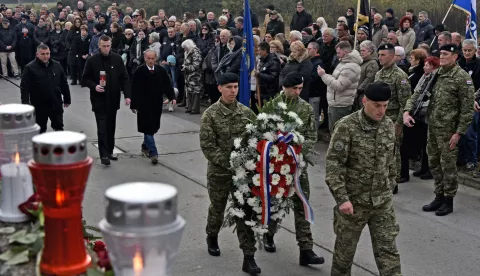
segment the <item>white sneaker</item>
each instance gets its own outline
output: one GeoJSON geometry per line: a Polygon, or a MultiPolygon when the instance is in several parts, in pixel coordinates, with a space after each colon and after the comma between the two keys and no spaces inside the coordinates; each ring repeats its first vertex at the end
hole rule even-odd
{"type": "Polygon", "coordinates": [[[170,102],[169,101],[168,108],[169,113],[170,112],[174,112],[173,104],[170,102]]]}

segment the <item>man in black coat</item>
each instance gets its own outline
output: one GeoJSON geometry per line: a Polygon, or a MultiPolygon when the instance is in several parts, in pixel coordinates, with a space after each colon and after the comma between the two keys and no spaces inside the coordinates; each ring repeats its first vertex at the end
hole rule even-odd
{"type": "MultiPolygon", "coordinates": [[[[260,89],[261,105],[263,106],[264,102],[268,101],[276,96],[280,92],[279,83],[279,76],[281,71],[281,67],[280,62],[278,58],[274,53],[270,53],[270,47],[268,42],[261,42],[259,45],[259,49],[260,61],[258,67],[258,71],[256,71],[257,81],[258,79],[257,85],[259,85],[260,89]]],[[[252,104],[252,110],[258,115],[256,104],[252,104]]],[[[257,98],[257,95],[252,95],[252,98],[257,98]]]]}
{"type": "Polygon", "coordinates": [[[326,96],[327,92],[327,87],[319,75],[317,71],[319,66],[325,69],[323,64],[322,59],[319,53],[319,47],[318,43],[314,42],[309,42],[307,49],[312,65],[312,70],[309,88],[309,103],[313,106],[317,130],[320,126],[320,115],[323,110],[324,118],[321,124],[328,128],[328,104],[326,96]]]}
{"type": "Polygon", "coordinates": [[[133,74],[131,89],[132,97],[131,108],[132,112],[137,114],[137,123],[138,131],[144,134],[144,141],[141,146],[142,153],[151,159],[152,164],[158,164],[158,154],[153,135],[159,131],[162,111],[162,102],[167,103],[171,100],[173,105],[176,105],[175,94],[168,73],[162,66],[156,65],[157,55],[154,50],[146,50],[144,53],[145,64],[138,67],[133,74]],[[169,100],[162,101],[165,93],[169,100]]]}
{"type": "Polygon", "coordinates": [[[292,20],[290,25],[290,29],[291,31],[296,30],[300,32],[304,29],[303,28],[307,27],[313,22],[311,14],[310,14],[306,11],[305,11],[303,2],[298,2],[296,8],[297,12],[293,15],[292,20]]]}
{"type": "Polygon", "coordinates": [[[50,59],[50,50],[47,45],[43,44],[37,46],[36,59],[26,65],[22,73],[22,77],[20,85],[21,93],[21,100],[22,104],[29,104],[35,107],[36,117],[36,122],[40,127],[40,133],[46,132],[48,118],[50,118],[52,128],[56,131],[62,131],[64,126],[63,121],[63,108],[68,107],[71,103],[70,93],[66,75],[59,62],[50,59]]]}
{"type": "Polygon", "coordinates": [[[99,150],[102,165],[110,165],[110,160],[118,161],[118,157],[113,156],[115,128],[116,126],[116,117],[117,111],[120,107],[121,91],[123,91],[125,99],[125,105],[129,105],[131,101],[130,96],[129,76],[121,56],[111,51],[111,38],[104,34],[99,40],[99,53],[92,55],[86,62],[82,80],[84,85],[90,88],[90,98],[92,106],[92,110],[95,114],[97,126],[97,130],[99,150]],[[100,72],[105,73],[105,80],[100,79],[100,72]]]}
{"type": "Polygon", "coordinates": [[[14,28],[10,26],[9,20],[5,18],[1,19],[0,34],[0,59],[1,67],[4,78],[8,78],[7,58],[10,62],[15,78],[19,79],[18,67],[16,61],[15,52],[17,41],[17,36],[14,28]]]}

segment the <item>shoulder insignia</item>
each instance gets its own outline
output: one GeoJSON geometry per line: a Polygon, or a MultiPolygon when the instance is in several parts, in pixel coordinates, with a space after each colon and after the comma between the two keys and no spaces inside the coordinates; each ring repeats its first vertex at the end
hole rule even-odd
{"type": "Polygon", "coordinates": [[[404,80],[401,80],[401,84],[407,84],[407,80],[406,79],[402,79],[404,80]]]}
{"type": "Polygon", "coordinates": [[[467,80],[466,83],[468,85],[472,85],[472,80],[467,80]]]}
{"type": "Polygon", "coordinates": [[[344,141],[339,140],[337,141],[335,141],[333,146],[335,147],[333,148],[337,151],[341,151],[343,150],[345,146],[343,142],[344,141]]]}
{"type": "Polygon", "coordinates": [[[208,139],[209,135],[206,131],[202,131],[204,132],[201,132],[200,138],[203,140],[204,140],[208,139]]]}

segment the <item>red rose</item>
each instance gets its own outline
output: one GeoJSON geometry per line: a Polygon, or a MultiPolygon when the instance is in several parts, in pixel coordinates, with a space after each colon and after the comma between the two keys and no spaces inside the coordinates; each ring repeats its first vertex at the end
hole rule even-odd
{"type": "Polygon", "coordinates": [[[280,179],[278,186],[284,188],[286,187],[286,178],[283,174],[282,176],[281,174],[280,179]]]}
{"type": "Polygon", "coordinates": [[[277,144],[277,146],[279,150],[279,154],[285,154],[287,149],[287,144],[285,142],[281,142],[277,144]]]}
{"type": "Polygon", "coordinates": [[[261,197],[261,195],[260,188],[256,186],[252,187],[251,191],[254,196],[261,197]]]}
{"type": "Polygon", "coordinates": [[[270,196],[275,196],[278,192],[278,188],[279,190],[278,186],[271,186],[270,192],[270,196]]]}
{"type": "Polygon", "coordinates": [[[294,163],[294,161],[293,156],[289,155],[285,155],[284,158],[284,164],[289,164],[289,165],[294,163]]]}
{"type": "Polygon", "coordinates": [[[290,188],[291,187],[287,187],[285,188],[284,197],[288,197],[289,192],[290,188]]]}
{"type": "Polygon", "coordinates": [[[94,244],[93,251],[98,253],[100,251],[104,251],[106,250],[106,246],[104,242],[100,241],[95,241],[94,244]]]}
{"type": "Polygon", "coordinates": [[[295,145],[294,148],[294,150],[296,154],[300,154],[302,150],[302,145],[295,145]]]}
{"type": "Polygon", "coordinates": [[[274,166],[274,172],[276,173],[280,173],[281,168],[282,164],[281,162],[276,162],[274,166]]]}
{"type": "Polygon", "coordinates": [[[112,267],[108,256],[108,252],[106,250],[102,250],[95,253],[97,253],[98,260],[99,259],[97,263],[100,268],[105,268],[105,270],[112,270],[112,267]]]}
{"type": "Polygon", "coordinates": [[[30,202],[28,201],[23,203],[18,206],[19,210],[23,213],[30,216],[33,216],[31,212],[34,211],[38,211],[39,207],[39,203],[37,202],[30,202]]]}
{"type": "Polygon", "coordinates": [[[27,202],[38,202],[40,201],[40,197],[38,193],[34,193],[33,195],[28,198],[27,202]]]}

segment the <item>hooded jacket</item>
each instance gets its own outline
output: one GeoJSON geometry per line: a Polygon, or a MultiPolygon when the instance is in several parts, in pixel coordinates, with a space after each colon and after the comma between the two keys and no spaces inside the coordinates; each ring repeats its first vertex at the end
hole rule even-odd
{"type": "Polygon", "coordinates": [[[354,100],[359,83],[361,72],[361,65],[363,61],[358,51],[354,50],[343,58],[342,58],[332,74],[324,74],[321,78],[327,86],[327,97],[328,105],[334,107],[344,107],[353,105],[354,100]]]}

